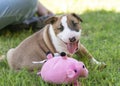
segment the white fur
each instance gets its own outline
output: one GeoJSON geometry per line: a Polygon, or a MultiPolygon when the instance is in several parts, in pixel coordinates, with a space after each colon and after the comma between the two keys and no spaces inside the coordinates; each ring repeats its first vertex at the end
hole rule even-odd
{"type": "Polygon", "coordinates": [[[69,53],[66,47],[66,46],[63,41],[62,41],[58,38],[57,37],[54,32],[52,25],[50,25],[49,29],[51,40],[52,38],[52,42],[55,48],[58,52],[63,52],[64,49],[64,52],[69,53]]]}
{"type": "Polygon", "coordinates": [[[94,58],[92,58],[91,61],[94,65],[95,64],[101,65],[101,62],[99,62],[94,58]]]}
{"type": "Polygon", "coordinates": [[[7,53],[7,60],[10,61],[13,53],[15,49],[13,48],[11,48],[7,53]]]}
{"type": "Polygon", "coordinates": [[[7,60],[10,67],[12,68],[12,67],[11,65],[12,61],[14,61],[12,58],[13,53],[15,49],[13,48],[11,48],[7,53],[7,60]]]}

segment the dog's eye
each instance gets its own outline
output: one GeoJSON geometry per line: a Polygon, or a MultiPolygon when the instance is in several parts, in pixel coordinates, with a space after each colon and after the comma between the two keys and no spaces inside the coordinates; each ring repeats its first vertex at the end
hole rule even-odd
{"type": "Polygon", "coordinates": [[[74,27],[77,26],[78,23],[77,23],[73,21],[72,20],[72,24],[74,27]]]}
{"type": "Polygon", "coordinates": [[[64,29],[63,25],[61,24],[60,23],[60,28],[57,28],[61,31],[65,30],[64,29]]]}

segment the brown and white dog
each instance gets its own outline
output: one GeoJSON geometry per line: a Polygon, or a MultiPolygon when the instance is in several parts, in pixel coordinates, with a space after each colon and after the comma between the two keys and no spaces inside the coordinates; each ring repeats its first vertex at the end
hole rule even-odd
{"type": "Polygon", "coordinates": [[[47,24],[44,28],[27,38],[22,42],[15,48],[10,49],[7,54],[7,60],[9,65],[11,69],[18,70],[22,68],[27,68],[28,70],[32,70],[35,68],[41,68],[40,64],[33,64],[32,61],[41,61],[45,59],[46,59],[46,53],[49,51],[53,52],[51,53],[56,53],[65,52],[69,55],[78,54],[76,55],[83,56],[87,56],[91,62],[101,65],[102,63],[95,60],[93,57],[87,50],[80,42],[79,40],[81,35],[81,31],[82,29],[80,23],[82,20],[79,16],[74,13],[70,13],[72,14],[67,14],[60,16],[54,16],[46,20],[46,24],[47,24]]]}

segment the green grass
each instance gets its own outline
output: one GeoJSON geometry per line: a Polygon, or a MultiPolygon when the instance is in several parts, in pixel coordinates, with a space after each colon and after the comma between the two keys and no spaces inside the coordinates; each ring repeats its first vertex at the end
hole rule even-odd
{"type": "Polygon", "coordinates": [[[103,61],[107,64],[107,68],[102,71],[94,70],[93,68],[91,71],[91,67],[89,68],[90,74],[90,75],[87,80],[84,81],[85,85],[86,86],[119,86],[120,84],[120,50],[120,35],[119,37],[120,32],[119,28],[120,26],[119,22],[120,14],[118,13],[119,14],[112,12],[101,11],[98,11],[94,12],[87,12],[80,17],[82,17],[84,21],[83,26],[83,32],[81,40],[84,45],[85,43],[85,45],[94,56],[97,59],[99,59],[99,61],[103,61]]]}
{"type": "MultiPolygon", "coordinates": [[[[85,45],[87,48],[93,55],[97,60],[105,62],[107,65],[107,67],[105,69],[101,70],[99,70],[86,62],[85,63],[89,71],[89,75],[88,78],[80,80],[82,84],[82,86],[120,86],[120,22],[120,13],[116,13],[116,11],[115,10],[109,11],[102,10],[100,11],[92,11],[88,10],[83,13],[82,14],[78,11],[76,12],[82,15],[79,16],[82,18],[84,22],[82,24],[82,32],[81,43],[85,45]]],[[[25,70],[21,70],[20,72],[17,72],[10,70],[6,60],[0,62],[0,86],[56,86],[45,83],[39,76],[36,75],[37,70],[31,73],[25,70]]],[[[34,33],[35,32],[31,29],[27,30],[15,31],[11,31],[7,29],[7,30],[0,31],[0,55],[6,55],[7,52],[10,48],[15,47],[23,40],[30,35],[34,33]]],[[[79,57],[75,57],[79,60],[81,59],[79,57]]],[[[78,1],[80,0],[76,0],[74,1],[78,1]]]]}

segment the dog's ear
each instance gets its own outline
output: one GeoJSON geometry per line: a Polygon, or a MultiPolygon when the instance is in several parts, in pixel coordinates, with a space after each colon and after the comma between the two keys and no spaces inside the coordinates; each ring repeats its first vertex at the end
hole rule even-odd
{"type": "Polygon", "coordinates": [[[46,19],[44,23],[47,24],[52,24],[58,20],[58,17],[54,16],[51,17],[47,19],[46,19]]]}
{"type": "Polygon", "coordinates": [[[70,14],[75,17],[80,21],[83,22],[83,21],[77,14],[73,13],[70,14]]]}

